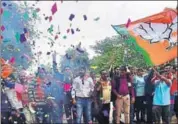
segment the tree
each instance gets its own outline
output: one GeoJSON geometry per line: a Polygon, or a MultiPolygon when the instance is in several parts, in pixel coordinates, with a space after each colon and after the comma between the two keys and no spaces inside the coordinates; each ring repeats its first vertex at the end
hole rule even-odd
{"type": "Polygon", "coordinates": [[[123,39],[119,36],[114,36],[110,38],[106,38],[103,40],[97,41],[96,45],[90,47],[98,54],[90,61],[90,62],[91,65],[99,67],[98,68],[94,70],[97,74],[100,71],[104,69],[108,69],[112,66],[113,67],[123,65],[129,65],[139,67],[145,67],[147,66],[145,60],[144,60],[142,55],[133,49],[133,46],[131,46],[125,43],[123,39]]]}
{"type": "Polygon", "coordinates": [[[19,69],[21,68],[25,68],[27,69],[32,63],[33,62],[27,59],[28,57],[33,59],[33,56],[31,44],[30,42],[36,38],[38,38],[39,34],[35,28],[35,26],[34,26],[37,20],[39,20],[39,18],[38,16],[34,17],[34,13],[37,12],[35,8],[36,7],[29,7],[25,1],[25,4],[17,4],[16,2],[10,1],[3,1],[4,2],[1,2],[2,9],[1,7],[2,19],[1,23],[2,21],[1,27],[2,33],[1,52],[1,57],[5,59],[6,60],[8,60],[13,57],[15,58],[15,62],[14,66],[19,69]],[[20,35],[24,36],[24,40],[22,43],[21,38],[22,38],[20,35]],[[25,37],[28,40],[26,41],[25,42],[25,37]],[[3,27],[3,31],[2,29],[3,27]]]}

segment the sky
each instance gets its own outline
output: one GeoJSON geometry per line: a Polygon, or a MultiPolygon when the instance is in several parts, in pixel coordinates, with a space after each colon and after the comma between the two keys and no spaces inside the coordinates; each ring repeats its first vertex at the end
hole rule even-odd
{"type": "MultiPolygon", "coordinates": [[[[89,45],[95,45],[96,41],[104,39],[107,37],[111,37],[117,34],[110,25],[126,24],[129,17],[133,21],[145,17],[161,12],[165,7],[176,8],[178,2],[174,1],[77,1],[79,2],[73,1],[63,1],[61,4],[61,1],[39,1],[36,5],[37,8],[41,8],[39,14],[42,19],[36,26],[38,30],[42,31],[44,36],[51,36],[47,31],[51,24],[55,25],[54,26],[54,32],[58,31],[58,25],[61,33],[59,37],[56,41],[56,45],[52,48],[46,43],[50,41],[48,39],[43,37],[36,40],[37,47],[36,51],[41,51],[44,53],[40,59],[40,63],[46,64],[52,62],[51,57],[46,57],[46,52],[51,50],[55,50],[58,54],[57,59],[60,60],[60,55],[64,55],[66,49],[70,47],[70,45],[75,45],[81,42],[82,46],[86,48],[89,54],[89,58],[92,58],[95,54],[89,45]],[[51,10],[52,5],[56,2],[58,10],[52,17],[53,18],[51,22],[45,20],[43,14],[47,16],[52,15],[51,10]],[[70,26],[71,23],[73,29],[79,28],[82,31],[76,32],[73,36],[71,33],[67,34],[66,31],[70,26]],[[70,14],[74,14],[75,18],[70,22],[69,19],[70,14]],[[87,15],[87,19],[85,22],[82,15],[87,15]],[[67,39],[63,39],[63,35],[67,35],[67,39]],[[98,17],[101,18],[97,21],[93,20],[98,17]]],[[[30,1],[26,2],[30,5],[37,2],[34,1],[30,1]]]]}

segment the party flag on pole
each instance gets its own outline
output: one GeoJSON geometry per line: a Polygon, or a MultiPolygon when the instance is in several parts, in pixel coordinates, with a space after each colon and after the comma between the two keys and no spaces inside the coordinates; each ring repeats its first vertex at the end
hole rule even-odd
{"type": "Polygon", "coordinates": [[[178,43],[177,38],[177,10],[168,8],[165,8],[164,11],[154,15],[134,21],[130,22],[129,26],[127,28],[125,24],[119,25],[112,25],[112,26],[117,33],[121,35],[122,39],[123,37],[126,43],[134,45],[137,51],[138,51],[142,54],[146,61],[149,65],[160,65],[172,60],[178,57],[177,54],[177,47],[178,43]]]}

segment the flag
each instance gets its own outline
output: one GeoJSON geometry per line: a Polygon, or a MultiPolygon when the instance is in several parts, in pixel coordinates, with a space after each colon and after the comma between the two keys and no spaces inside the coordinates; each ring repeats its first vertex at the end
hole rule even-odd
{"type": "Polygon", "coordinates": [[[148,65],[160,65],[172,60],[178,57],[177,54],[177,47],[178,43],[177,38],[177,10],[168,8],[165,8],[163,11],[157,14],[144,18],[131,22],[130,23],[128,28],[127,29],[125,24],[119,25],[112,25],[112,26],[117,33],[121,35],[122,38],[124,38],[125,42],[129,44],[134,45],[134,48],[142,54],[148,65]]]}
{"type": "Polygon", "coordinates": [[[6,78],[12,74],[13,72],[13,67],[9,64],[7,64],[3,58],[0,58],[1,74],[1,78],[5,79],[6,78]]]}

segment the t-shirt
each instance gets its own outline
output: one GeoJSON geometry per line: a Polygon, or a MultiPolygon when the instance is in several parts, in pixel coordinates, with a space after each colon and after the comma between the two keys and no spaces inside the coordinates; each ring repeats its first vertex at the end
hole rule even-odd
{"type": "Polygon", "coordinates": [[[129,94],[129,90],[127,82],[127,79],[125,78],[120,78],[120,82],[119,93],[121,95],[125,95],[129,94]]]}
{"type": "Polygon", "coordinates": [[[156,80],[155,83],[155,93],[153,99],[153,105],[162,105],[162,106],[166,105],[170,105],[170,86],[168,86],[165,82],[160,80],[156,80]]]}
{"type": "Polygon", "coordinates": [[[136,96],[144,96],[145,94],[145,82],[144,77],[135,76],[134,78],[134,82],[132,83],[134,83],[134,87],[136,92],[136,96]]]}
{"type": "Polygon", "coordinates": [[[178,85],[176,77],[175,79],[174,77],[173,82],[171,88],[171,95],[176,95],[174,94],[178,93],[178,85]]]}
{"type": "Polygon", "coordinates": [[[110,103],[111,99],[111,85],[110,81],[104,82],[103,80],[101,84],[102,84],[102,103],[105,104],[110,103]]]}

